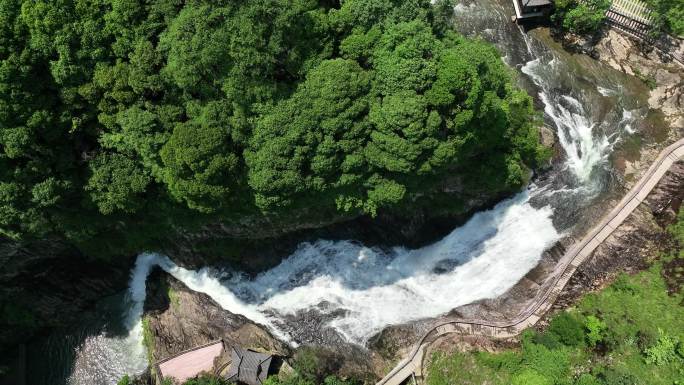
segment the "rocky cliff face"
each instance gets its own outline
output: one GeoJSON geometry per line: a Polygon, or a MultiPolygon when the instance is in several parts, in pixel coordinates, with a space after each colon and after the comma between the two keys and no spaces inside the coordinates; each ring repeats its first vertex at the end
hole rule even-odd
{"type": "MultiPolygon", "coordinates": [[[[151,363],[170,357],[183,351],[221,338],[227,346],[235,345],[261,352],[265,352],[279,356],[287,362],[297,357],[302,352],[313,350],[320,366],[326,368],[326,374],[334,372],[344,377],[367,378],[373,380],[386,369],[386,363],[377,356],[357,346],[343,343],[336,347],[310,346],[291,347],[274,337],[265,326],[256,323],[240,315],[234,314],[224,309],[208,296],[191,290],[182,283],[165,273],[156,270],[148,279],[147,294],[145,308],[146,341],[151,363]]],[[[228,357],[220,357],[218,365],[228,357]]]]}
{"type": "Polygon", "coordinates": [[[684,131],[684,67],[679,64],[664,57],[651,47],[623,35],[609,28],[602,37],[590,50],[596,58],[616,69],[639,78],[648,84],[651,89],[648,101],[650,109],[660,109],[673,132],[679,138],[684,131]]]}
{"type": "MultiPolygon", "coordinates": [[[[387,246],[402,245],[413,248],[425,245],[441,238],[467,219],[474,212],[492,206],[514,192],[464,192],[457,177],[453,180],[444,181],[436,199],[451,203],[438,209],[429,201],[433,198],[424,197],[405,210],[392,212],[382,211],[374,218],[364,215],[332,213],[326,217],[318,214],[293,213],[293,217],[283,221],[247,218],[240,222],[230,223],[218,223],[203,227],[200,231],[179,234],[168,241],[162,252],[181,265],[194,268],[210,265],[228,264],[232,267],[250,273],[255,273],[280,263],[280,258],[291,254],[301,242],[312,241],[319,239],[353,239],[370,246],[387,246]]],[[[547,137],[545,141],[554,141],[547,137]]]]}
{"type": "Polygon", "coordinates": [[[5,239],[0,239],[0,307],[2,311],[0,318],[0,351],[26,339],[34,332],[46,326],[61,326],[72,322],[83,316],[98,299],[124,289],[127,285],[129,266],[132,258],[123,258],[108,264],[89,259],[73,248],[61,242],[47,240],[24,246],[5,239]]]}
{"type": "Polygon", "coordinates": [[[235,345],[254,350],[284,356],[290,355],[287,346],[275,338],[264,326],[253,322],[243,316],[224,310],[207,295],[190,290],[183,284],[165,273],[158,271],[149,277],[145,307],[145,322],[149,338],[146,342],[151,349],[149,358],[154,362],[170,357],[180,352],[222,338],[227,345],[235,345]]]}

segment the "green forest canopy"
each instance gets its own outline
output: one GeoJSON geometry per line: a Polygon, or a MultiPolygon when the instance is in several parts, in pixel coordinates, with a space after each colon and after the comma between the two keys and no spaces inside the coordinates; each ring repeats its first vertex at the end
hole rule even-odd
{"type": "Polygon", "coordinates": [[[526,182],[527,166],[535,167],[547,154],[539,145],[531,98],[515,86],[509,71],[492,45],[457,35],[448,27],[450,5],[441,2],[431,7],[429,0],[146,0],[3,0],[0,4],[0,235],[18,240],[57,235],[87,250],[102,252],[108,247],[133,252],[181,228],[251,217],[285,216],[301,209],[319,213],[376,214],[378,210],[392,210],[436,189],[442,179],[459,176],[467,187],[503,192],[518,189],[526,182]]]}

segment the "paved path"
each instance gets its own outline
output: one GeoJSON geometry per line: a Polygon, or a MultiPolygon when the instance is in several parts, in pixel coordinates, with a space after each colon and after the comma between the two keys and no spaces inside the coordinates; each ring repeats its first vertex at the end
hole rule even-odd
{"type": "Polygon", "coordinates": [[[552,305],[577,268],[641,203],[673,164],[684,157],[684,138],[663,150],[639,182],[631,189],[614,209],[578,243],[569,249],[558,262],[554,270],[539,291],[531,303],[514,319],[507,321],[490,321],[478,319],[457,319],[437,325],[425,333],[407,357],[402,361],[380,381],[375,385],[398,385],[411,376],[423,377],[422,363],[426,348],[440,336],[450,333],[456,333],[466,335],[481,335],[493,338],[506,338],[515,336],[536,323],[552,305]]]}

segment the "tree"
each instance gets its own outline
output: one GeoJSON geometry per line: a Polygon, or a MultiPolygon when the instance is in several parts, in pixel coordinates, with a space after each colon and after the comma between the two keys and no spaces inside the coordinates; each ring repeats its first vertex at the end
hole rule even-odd
{"type": "Polygon", "coordinates": [[[249,172],[249,185],[254,189],[257,206],[266,211],[293,204],[298,197],[319,194],[325,204],[332,204],[337,195],[356,197],[360,194],[359,187],[362,181],[365,163],[362,144],[367,135],[368,125],[365,117],[368,107],[367,94],[369,86],[369,77],[357,63],[349,60],[336,59],[323,62],[311,72],[290,98],[274,107],[257,125],[249,149],[244,153],[249,172]]]}
{"type": "Polygon", "coordinates": [[[143,171],[135,161],[120,154],[105,154],[98,155],[90,164],[91,176],[84,190],[90,191],[90,198],[95,203],[102,214],[111,214],[117,211],[134,212],[143,205],[142,196],[151,181],[151,177],[143,171]]]}
{"type": "Polygon", "coordinates": [[[647,0],[646,2],[651,10],[653,10],[652,16],[654,19],[656,27],[661,29],[666,32],[680,37],[684,36],[684,3],[680,0],[647,0]]]}
{"type": "Polygon", "coordinates": [[[230,125],[231,111],[224,103],[211,103],[198,109],[202,112],[193,119],[177,125],[173,133],[160,152],[163,163],[163,179],[172,195],[178,199],[187,203],[189,207],[205,213],[211,213],[228,206],[242,181],[239,153],[232,143],[230,125]]]}
{"type": "Polygon", "coordinates": [[[432,198],[443,193],[443,180],[456,177],[471,191],[489,189],[493,196],[512,191],[525,184],[529,166],[541,165],[546,153],[539,147],[531,98],[517,89],[497,50],[485,42],[469,40],[449,30],[449,2],[441,1],[435,9],[429,0],[255,0],[251,1],[99,0],[6,0],[0,6],[0,233],[18,240],[50,235],[94,254],[131,254],[180,232],[221,221],[238,221],[256,226],[277,217],[279,224],[327,216],[332,220],[364,213],[375,215],[381,210],[406,211],[411,204],[441,206],[432,198]]]}
{"type": "Polygon", "coordinates": [[[566,0],[560,0],[556,2],[554,14],[551,18],[564,29],[577,34],[590,34],[596,32],[604,22],[605,18],[605,13],[612,3],[608,0],[592,0],[588,1],[566,0]]]}

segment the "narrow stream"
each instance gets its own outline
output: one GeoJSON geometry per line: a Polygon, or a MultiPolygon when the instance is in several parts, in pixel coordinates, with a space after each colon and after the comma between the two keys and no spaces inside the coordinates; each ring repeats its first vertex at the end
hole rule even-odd
{"type": "Polygon", "coordinates": [[[177,266],[167,257],[155,254],[141,254],[132,273],[129,291],[110,300],[102,319],[91,322],[70,335],[56,334],[30,354],[34,357],[52,357],[54,361],[43,370],[28,374],[30,384],[113,385],[123,374],[140,372],[146,367],[146,354],[141,344],[141,319],[146,277],[153,266],[159,266],[194,290],[208,294],[227,310],[244,315],[269,327],[274,334],[294,345],[308,342],[325,330],[331,344],[341,340],[363,345],[375,334],[388,326],[441,315],[458,306],[504,293],[538,263],[543,253],[589,215],[594,204],[611,193],[617,185],[610,154],[625,138],[638,133],[648,111],[645,100],[646,90],[643,85],[586,57],[565,53],[542,28],[527,34],[510,21],[513,6],[506,0],[484,0],[477,3],[461,3],[456,8],[455,25],[466,35],[479,36],[497,45],[507,63],[518,71],[520,84],[539,100],[546,124],[555,130],[564,155],[551,172],[524,191],[486,211],[477,213],[465,224],[434,244],[415,250],[398,247],[388,250],[367,247],[354,241],[319,241],[300,245],[297,251],[283,260],[281,264],[250,279],[239,272],[204,269],[192,271],[177,266]],[[300,322],[314,314],[317,322],[300,322]]]}

